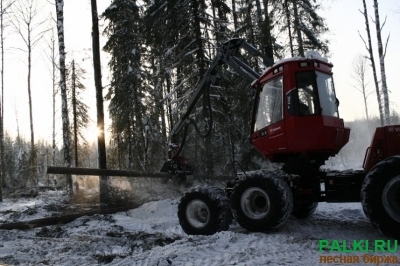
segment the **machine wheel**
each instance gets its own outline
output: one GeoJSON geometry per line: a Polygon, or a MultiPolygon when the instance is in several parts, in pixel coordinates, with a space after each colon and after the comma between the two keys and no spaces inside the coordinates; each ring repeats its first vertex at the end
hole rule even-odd
{"type": "Polygon", "coordinates": [[[215,187],[196,187],[191,189],[182,197],[178,206],[178,214],[179,222],[184,232],[190,235],[211,235],[217,232],[229,229],[229,226],[232,221],[232,215],[228,199],[222,189],[215,187]]]}
{"type": "Polygon", "coordinates": [[[270,172],[264,171],[256,171],[245,177],[245,179],[237,183],[234,188],[230,200],[234,215],[240,225],[247,230],[254,232],[268,232],[276,230],[283,226],[289,218],[293,208],[293,197],[290,189],[287,183],[276,175],[270,172]]]}
{"type": "Polygon", "coordinates": [[[364,212],[369,219],[372,225],[378,228],[381,233],[393,238],[400,239],[400,156],[392,156],[380,162],[373,167],[364,179],[361,191],[361,200],[364,212]]]}
{"type": "Polygon", "coordinates": [[[313,214],[318,206],[318,202],[307,202],[304,201],[300,202],[295,202],[294,205],[292,213],[293,216],[299,219],[303,219],[308,217],[313,214]]]}

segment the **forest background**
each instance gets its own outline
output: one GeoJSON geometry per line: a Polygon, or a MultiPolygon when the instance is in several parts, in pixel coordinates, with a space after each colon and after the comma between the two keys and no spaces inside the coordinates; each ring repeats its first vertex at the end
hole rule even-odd
{"type": "MultiPolygon", "coordinates": [[[[351,141],[338,156],[327,162],[328,167],[342,168],[361,167],[363,156],[375,127],[382,125],[370,62],[361,58],[370,56],[363,43],[367,40],[364,16],[363,1],[266,0],[262,1],[225,1],[221,0],[205,1],[137,1],[117,0],[99,2],[103,78],[106,118],[107,167],[116,169],[159,170],[166,159],[169,132],[199,80],[203,76],[219,45],[231,38],[242,37],[277,61],[286,57],[302,55],[308,49],[317,50],[334,64],[336,92],[340,102],[340,115],[352,130],[351,141]],[[364,87],[360,84],[358,60],[365,66],[364,87]]],[[[25,0],[9,1],[3,0],[4,38],[4,82],[2,97],[3,101],[4,137],[3,187],[14,187],[24,185],[53,185],[57,180],[45,174],[46,165],[62,165],[61,99],[58,90],[58,73],[53,74],[53,67],[57,62],[57,44],[54,4],[43,0],[25,0]],[[18,16],[18,6],[23,7],[30,4],[38,10],[32,25],[33,39],[38,38],[32,50],[32,118],[35,135],[34,152],[37,159],[33,166],[30,159],[31,151],[27,83],[27,51],[23,40],[27,31],[18,32],[18,21],[22,21],[22,15],[18,16]]],[[[200,174],[210,176],[232,174],[231,161],[250,162],[258,166],[265,166],[265,161],[254,152],[248,142],[252,102],[254,93],[243,79],[226,69],[221,69],[221,86],[211,90],[211,102],[214,113],[214,129],[210,138],[203,139],[191,131],[183,154],[194,161],[200,174]]],[[[64,3],[64,20],[70,120],[76,117],[78,134],[74,137],[74,125],[70,123],[72,142],[77,144],[79,156],[73,156],[74,165],[85,167],[97,167],[95,94],[91,54],[91,23],[90,2],[70,0],[64,3]],[[79,103],[75,115],[72,107],[74,101],[79,103]],[[77,91],[72,93],[73,83],[77,91]]],[[[399,123],[400,81],[396,79],[397,60],[400,56],[400,37],[397,26],[400,21],[399,7],[394,1],[381,1],[379,5],[389,98],[391,123],[399,123]]],[[[369,24],[377,69],[380,93],[382,89],[373,1],[367,3],[369,24]]],[[[196,117],[200,126],[206,129],[207,115],[203,110],[201,100],[196,117]]],[[[381,105],[385,100],[379,95],[381,105]]]]}

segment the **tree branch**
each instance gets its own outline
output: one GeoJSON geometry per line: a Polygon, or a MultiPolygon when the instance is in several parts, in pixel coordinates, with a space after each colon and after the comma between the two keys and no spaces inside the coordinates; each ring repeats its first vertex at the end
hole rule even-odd
{"type": "Polygon", "coordinates": [[[358,32],[361,39],[364,43],[366,49],[369,53],[369,49],[368,46],[366,42],[359,31],[358,32]]]}
{"type": "Polygon", "coordinates": [[[383,23],[380,29],[382,31],[383,28],[386,22],[387,18],[387,17],[386,15],[383,23]]]}
{"type": "Polygon", "coordinates": [[[384,59],[386,57],[386,53],[389,40],[390,36],[390,32],[389,34],[386,41],[384,50],[383,57],[384,59]]]}

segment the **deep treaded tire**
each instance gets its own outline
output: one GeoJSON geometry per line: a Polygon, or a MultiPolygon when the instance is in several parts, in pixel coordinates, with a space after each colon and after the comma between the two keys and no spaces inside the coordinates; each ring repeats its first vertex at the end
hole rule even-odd
{"type": "Polygon", "coordinates": [[[253,232],[268,232],[276,230],[283,226],[287,221],[292,213],[293,205],[293,197],[289,186],[282,178],[271,172],[262,170],[247,173],[249,174],[241,181],[236,184],[230,198],[233,213],[239,224],[244,228],[253,232]]]}
{"type": "Polygon", "coordinates": [[[228,230],[233,218],[232,215],[228,199],[223,190],[217,187],[195,187],[191,189],[182,197],[178,206],[178,214],[179,222],[184,232],[190,235],[211,235],[220,231],[228,230]]]}
{"type": "Polygon", "coordinates": [[[294,205],[292,213],[293,216],[299,219],[304,219],[308,217],[313,214],[318,206],[318,202],[295,202],[294,205]]]}
{"type": "Polygon", "coordinates": [[[361,191],[361,200],[364,212],[369,219],[372,225],[378,228],[380,232],[388,236],[400,240],[400,156],[392,156],[380,162],[373,167],[364,179],[361,191]]]}

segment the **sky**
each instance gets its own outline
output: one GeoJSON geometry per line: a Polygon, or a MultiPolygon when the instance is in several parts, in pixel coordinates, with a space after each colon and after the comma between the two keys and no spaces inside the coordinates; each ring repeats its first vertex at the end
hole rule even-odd
{"type": "MultiPolygon", "coordinates": [[[[330,7],[322,11],[321,16],[325,18],[330,31],[327,37],[330,41],[330,50],[332,55],[329,59],[334,65],[333,70],[337,97],[340,101],[339,112],[344,121],[350,121],[365,118],[365,114],[362,94],[353,87],[357,84],[352,77],[354,74],[353,59],[359,54],[366,56],[367,51],[362,40],[359,36],[359,31],[365,40],[367,40],[364,17],[359,10],[363,9],[361,0],[336,0],[330,1],[330,7]]],[[[400,36],[399,32],[400,18],[400,2],[389,0],[379,0],[379,7],[381,26],[386,15],[387,17],[386,23],[382,31],[382,39],[385,40],[390,32],[390,36],[385,61],[388,88],[391,93],[389,93],[391,109],[395,110],[400,114],[400,81],[398,78],[398,60],[400,57],[400,36]]],[[[370,116],[379,116],[376,94],[374,92],[368,99],[369,110],[370,116]]],[[[370,19],[370,26],[376,64],[378,63],[378,56],[375,26],[370,19]]],[[[368,15],[374,17],[373,0],[367,0],[368,15]]],[[[367,74],[370,80],[368,90],[375,91],[372,73],[367,74]]],[[[378,64],[377,71],[380,71],[378,64]]],[[[380,76],[378,73],[378,80],[380,76]]]]}
{"type": "MultiPolygon", "coordinates": [[[[359,54],[366,55],[366,50],[362,41],[358,34],[358,30],[366,38],[364,19],[359,11],[362,7],[362,0],[326,0],[324,8],[319,14],[326,19],[326,22],[331,32],[325,36],[330,42],[330,56],[329,61],[335,65],[333,69],[337,96],[340,101],[339,114],[345,121],[351,121],[365,117],[362,95],[354,88],[355,82],[353,78],[353,60],[359,54]]],[[[87,140],[91,141],[96,139],[96,113],[95,92],[91,59],[91,27],[90,1],[74,0],[67,0],[64,5],[65,40],[67,55],[67,63],[73,59],[87,71],[86,82],[85,103],[90,107],[89,114],[92,119],[86,134],[87,140]]],[[[6,41],[5,92],[5,128],[10,135],[16,136],[19,128],[19,133],[29,139],[29,115],[27,89],[26,55],[14,48],[21,43],[19,35],[13,34],[9,26],[6,41]]],[[[33,50],[32,94],[35,140],[40,139],[50,141],[52,134],[52,89],[50,69],[50,64],[45,54],[47,44],[43,42],[33,50]]],[[[397,62],[400,57],[400,36],[398,26],[400,22],[400,3],[390,0],[379,0],[381,22],[387,15],[387,20],[381,36],[385,40],[390,32],[390,38],[386,58],[387,81],[390,92],[391,108],[400,113],[400,82],[397,78],[397,62]]],[[[109,81],[109,74],[107,70],[107,56],[103,51],[102,58],[102,64],[103,86],[107,86],[109,81]]],[[[372,94],[368,99],[369,108],[371,116],[378,116],[378,111],[376,95],[372,94]]],[[[42,8],[39,4],[40,16],[49,16],[55,7],[48,4],[42,0],[42,8]]],[[[101,14],[112,1],[98,1],[98,13],[101,14]]],[[[57,143],[61,146],[61,123],[57,120],[57,143]]],[[[369,16],[373,15],[372,0],[367,0],[369,16]]],[[[373,39],[373,44],[376,44],[374,24],[370,23],[373,39]]],[[[369,74],[371,81],[369,90],[374,91],[372,84],[372,74],[369,74]]],[[[105,45],[105,36],[101,36],[101,46],[105,45]]],[[[106,129],[110,121],[106,111],[106,129]]],[[[58,99],[56,106],[58,110],[61,105],[58,99]]],[[[379,58],[375,49],[375,58],[379,58]]],[[[60,117],[59,111],[56,116],[60,117]]]]}

